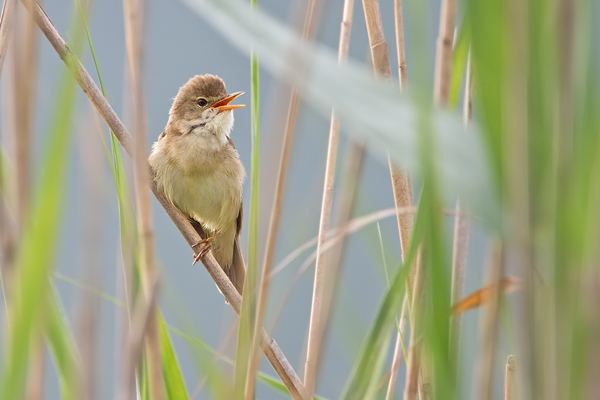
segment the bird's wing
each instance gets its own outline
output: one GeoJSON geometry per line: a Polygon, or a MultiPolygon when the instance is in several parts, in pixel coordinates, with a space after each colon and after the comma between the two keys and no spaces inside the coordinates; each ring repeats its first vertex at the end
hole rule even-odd
{"type": "Polygon", "coordinates": [[[243,291],[243,287],[244,283],[246,270],[244,261],[239,241],[241,231],[243,215],[243,204],[240,204],[240,209],[237,220],[237,231],[234,244],[232,263],[229,269],[225,270],[231,281],[241,295],[243,291]]]}

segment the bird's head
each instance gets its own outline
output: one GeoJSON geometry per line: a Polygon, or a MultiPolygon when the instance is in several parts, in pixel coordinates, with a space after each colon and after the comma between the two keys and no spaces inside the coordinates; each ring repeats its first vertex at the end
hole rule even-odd
{"type": "Polygon", "coordinates": [[[205,75],[196,75],[180,88],[171,108],[167,128],[173,130],[178,134],[185,135],[194,133],[198,134],[219,136],[228,135],[233,125],[233,116],[231,110],[245,106],[228,104],[244,92],[239,92],[228,94],[222,79],[217,76],[207,74],[205,75]]]}

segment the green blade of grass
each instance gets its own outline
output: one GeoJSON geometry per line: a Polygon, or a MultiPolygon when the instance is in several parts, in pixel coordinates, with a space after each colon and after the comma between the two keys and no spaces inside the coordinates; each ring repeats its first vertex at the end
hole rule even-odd
{"type": "Polygon", "coordinates": [[[470,37],[471,34],[468,16],[465,16],[460,27],[453,54],[451,84],[449,100],[449,104],[451,108],[456,107],[461,90],[461,85],[467,62],[471,38],[470,37]]]}
{"type": "Polygon", "coordinates": [[[168,333],[167,326],[161,313],[159,313],[159,326],[160,344],[161,352],[166,393],[168,399],[175,400],[188,400],[189,398],[179,363],[171,340],[168,333]]]}
{"type": "Polygon", "coordinates": [[[79,360],[74,338],[70,330],[66,316],[55,291],[54,291],[48,304],[46,339],[52,356],[53,357],[59,379],[61,391],[61,398],[64,400],[77,399],[78,393],[81,388],[79,386],[82,382],[79,372],[79,360]]]}
{"type": "Polygon", "coordinates": [[[411,245],[402,267],[398,268],[392,281],[386,291],[383,299],[378,309],[373,323],[364,341],[357,361],[348,379],[341,398],[346,400],[371,398],[379,382],[382,363],[387,355],[387,345],[395,323],[395,318],[401,306],[405,290],[405,284],[409,269],[405,266],[411,266],[416,255],[420,222],[419,213],[415,221],[415,232],[411,241],[411,245]]]}
{"type": "MultiPolygon", "coordinates": [[[[246,380],[254,377],[247,377],[252,359],[252,351],[255,333],[257,292],[257,275],[258,265],[257,261],[258,241],[259,188],[259,152],[260,138],[259,101],[259,78],[258,59],[256,54],[252,53],[251,60],[251,195],[249,231],[249,244],[247,268],[244,286],[239,326],[234,379],[234,397],[240,399],[244,398],[244,390],[248,384],[246,380]]],[[[252,3],[256,5],[256,0],[252,3]]]]}
{"type": "Polygon", "coordinates": [[[29,356],[29,346],[33,339],[42,333],[42,320],[50,291],[49,280],[56,251],[66,188],[67,170],[71,145],[71,121],[76,98],[76,82],[64,68],[59,82],[56,105],[49,131],[46,149],[42,157],[30,213],[18,250],[13,305],[11,316],[11,332],[6,344],[6,361],[4,370],[0,379],[0,399],[16,399],[21,398],[26,367],[29,356]]]}

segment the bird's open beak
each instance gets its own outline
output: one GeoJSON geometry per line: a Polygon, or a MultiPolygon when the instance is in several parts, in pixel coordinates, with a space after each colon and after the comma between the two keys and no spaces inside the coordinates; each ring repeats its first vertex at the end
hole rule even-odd
{"type": "Polygon", "coordinates": [[[237,97],[243,94],[245,92],[237,92],[227,96],[227,97],[213,104],[211,108],[213,108],[218,109],[218,113],[239,108],[246,106],[244,105],[229,105],[230,102],[237,97]]]}

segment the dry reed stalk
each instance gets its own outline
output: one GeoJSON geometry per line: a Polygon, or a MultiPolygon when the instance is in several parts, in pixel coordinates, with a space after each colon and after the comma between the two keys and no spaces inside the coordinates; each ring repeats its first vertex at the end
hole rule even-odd
{"type": "MultiPolygon", "coordinates": [[[[391,81],[391,71],[386,42],[384,36],[378,0],[363,0],[363,4],[368,33],[373,65],[375,72],[386,80],[391,81]]],[[[390,169],[395,205],[397,209],[408,206],[412,206],[412,185],[411,180],[407,173],[398,168],[390,162],[390,169]]],[[[406,77],[401,4],[397,3],[395,7],[397,43],[400,70],[401,87],[404,86],[406,77]]],[[[415,293],[416,276],[421,273],[417,270],[424,264],[415,264],[415,268],[409,265],[410,270],[407,279],[407,294],[409,301],[410,316],[414,319],[411,323],[413,336],[415,332],[414,313],[415,305],[412,300],[422,298],[422,294],[415,293]]],[[[413,216],[398,216],[398,222],[402,254],[406,254],[409,247],[409,242],[414,223],[413,216]]],[[[421,398],[426,398],[425,392],[420,389],[427,387],[429,380],[425,361],[413,362],[413,365],[420,365],[419,382],[419,392],[421,398]]],[[[395,353],[401,351],[397,347],[395,353]]]]}
{"type": "Polygon", "coordinates": [[[465,78],[465,89],[463,97],[463,120],[466,126],[471,120],[472,114],[472,110],[473,78],[472,74],[471,57],[471,50],[469,50],[467,58],[467,62],[465,78]]]}
{"type": "MultiPolygon", "coordinates": [[[[363,0],[363,5],[371,52],[373,66],[377,75],[381,76],[387,81],[391,81],[391,70],[386,41],[385,41],[378,0],[363,0]]],[[[412,206],[412,185],[409,176],[403,171],[399,169],[390,162],[390,170],[396,208],[408,207],[412,206]]],[[[398,215],[398,222],[402,253],[405,254],[409,247],[409,241],[413,225],[413,215],[398,215]]],[[[407,292],[410,300],[413,296],[413,290],[415,275],[415,271],[411,271],[408,276],[407,281],[407,292]]],[[[403,42],[398,44],[399,54],[399,62],[405,66],[405,62],[403,38],[403,34],[397,38],[403,42]]],[[[401,21],[396,21],[396,26],[402,30],[401,21]]],[[[401,86],[405,85],[405,81],[401,81],[401,86]]],[[[406,74],[404,70],[404,77],[402,79],[406,79],[406,74]]]]}
{"type": "Polygon", "coordinates": [[[435,71],[434,74],[434,101],[438,104],[444,104],[448,103],[451,82],[452,52],[453,42],[455,27],[455,20],[457,3],[456,0],[441,0],[439,32],[436,45],[435,71]]]}
{"type": "Polygon", "coordinates": [[[396,42],[398,63],[399,73],[399,80],[401,89],[403,89],[406,84],[407,78],[405,48],[404,40],[403,23],[402,0],[394,0],[394,8],[395,26],[396,42]]]}
{"type": "Polygon", "coordinates": [[[489,265],[490,282],[494,282],[491,300],[483,307],[480,322],[482,342],[482,348],[479,353],[478,359],[476,364],[479,377],[475,381],[477,385],[477,398],[483,400],[492,398],[492,391],[494,371],[494,362],[496,350],[501,290],[501,285],[505,259],[504,250],[500,242],[496,240],[491,250],[491,257],[489,265]]]}
{"type": "MultiPolygon", "coordinates": [[[[151,179],[148,167],[147,137],[146,116],[143,85],[143,48],[144,0],[127,0],[123,2],[126,44],[132,92],[132,102],[134,114],[134,154],[133,161],[134,183],[138,215],[138,229],[140,240],[141,266],[141,278],[144,297],[145,302],[155,301],[151,296],[151,283],[157,279],[157,274],[154,256],[154,236],[150,196],[148,183],[151,179]]],[[[150,319],[144,338],[150,377],[150,399],[155,400],[162,400],[164,393],[157,313],[156,303],[148,303],[150,310],[150,319]]]]}
{"type": "MultiPolygon", "coordinates": [[[[325,322],[322,318],[328,317],[329,309],[323,314],[323,294],[325,283],[325,254],[322,248],[327,239],[331,218],[335,177],[335,171],[339,138],[340,120],[333,109],[331,118],[323,194],[317,244],[317,253],[311,309],[304,376],[304,383],[307,390],[312,396],[315,390],[316,376],[320,358],[320,352],[325,322]]],[[[344,4],[343,15],[341,24],[338,54],[338,64],[342,64],[347,60],[350,41],[351,26],[354,4],[354,0],[346,0],[344,4]]],[[[330,276],[331,280],[335,280],[335,276],[330,276]]]]}
{"type": "MultiPolygon", "coordinates": [[[[247,397],[252,396],[254,392],[255,379],[260,363],[260,354],[258,350],[260,337],[259,330],[263,327],[268,299],[272,267],[280,221],[286,179],[289,162],[299,100],[299,88],[295,86],[291,89],[289,105],[286,120],[282,150],[278,172],[272,209],[270,217],[263,265],[258,295],[257,309],[249,369],[248,367],[245,392],[247,397]]],[[[306,41],[310,40],[313,35],[321,3],[317,0],[309,0],[303,28],[302,39],[306,41]]]]}
{"type": "Polygon", "coordinates": [[[515,358],[512,354],[507,357],[507,362],[505,368],[504,393],[503,400],[516,400],[516,392],[515,388],[516,380],[516,371],[515,358]]]}
{"type": "MultiPolygon", "coordinates": [[[[85,290],[79,303],[77,315],[77,336],[82,369],[81,374],[82,381],[79,387],[81,391],[77,397],[83,399],[94,400],[96,396],[97,345],[98,331],[98,319],[100,307],[99,298],[96,293],[99,289],[101,263],[102,255],[98,244],[102,241],[101,233],[104,227],[104,217],[105,213],[103,191],[106,182],[102,171],[102,154],[98,145],[94,141],[97,137],[93,126],[87,124],[86,136],[80,138],[79,145],[84,176],[83,200],[84,210],[81,218],[83,222],[84,246],[82,265],[85,265],[84,284],[91,290],[85,290]]],[[[94,109],[90,109],[90,114],[99,127],[99,122],[94,109]]]]}
{"type": "Polygon", "coordinates": [[[406,380],[403,397],[404,400],[415,400],[419,391],[419,399],[429,399],[428,386],[422,386],[418,380],[422,375],[422,363],[425,357],[422,357],[422,348],[421,337],[418,336],[422,317],[421,308],[423,304],[425,277],[424,261],[425,255],[420,247],[417,256],[416,264],[415,284],[412,301],[413,307],[411,311],[411,338],[408,356],[408,360],[406,380]]]}
{"type": "Polygon", "coordinates": [[[118,388],[118,395],[115,397],[120,400],[127,400],[131,398],[131,389],[135,383],[136,367],[141,356],[145,336],[155,314],[155,305],[157,293],[157,280],[155,279],[148,287],[149,300],[145,301],[138,301],[132,312],[132,318],[130,330],[127,338],[125,347],[126,351],[123,358],[123,364],[122,381],[118,388]]]}
{"type": "MultiPolygon", "coordinates": [[[[34,15],[38,26],[63,61],[70,67],[75,79],[96,108],[126,152],[131,156],[133,149],[133,139],[108,102],[78,59],[71,53],[66,44],[39,4],[35,8],[30,10],[34,15]]],[[[310,399],[302,383],[274,340],[268,338],[264,329],[261,334],[263,349],[267,358],[290,392],[294,399],[310,399]]],[[[173,207],[157,189],[155,182],[151,180],[150,185],[152,192],[194,252],[202,250],[199,245],[200,237],[186,217],[177,209],[173,207]]],[[[236,313],[240,313],[241,297],[209,251],[201,260],[207,271],[236,313]]]]}
{"type": "MultiPolygon", "coordinates": [[[[349,141],[344,152],[344,159],[342,167],[341,180],[338,199],[334,207],[336,213],[333,220],[337,230],[345,230],[350,222],[355,196],[356,188],[364,154],[364,145],[355,141],[349,141]]],[[[345,244],[345,239],[329,251],[328,264],[333,276],[337,276],[337,271],[342,263],[343,259],[345,244]]],[[[326,291],[332,301],[335,296],[335,287],[332,287],[332,292],[326,291]]],[[[329,309],[332,305],[326,306],[325,304],[325,309],[329,309]]]]}
{"type": "MultiPolygon", "coordinates": [[[[24,226],[26,218],[30,195],[31,173],[31,142],[33,114],[34,92],[36,87],[37,41],[35,22],[33,18],[29,13],[16,11],[17,22],[13,41],[14,47],[13,57],[15,80],[13,99],[15,106],[15,143],[16,147],[15,164],[15,184],[17,199],[16,207],[18,226],[24,226]]],[[[23,0],[33,5],[35,0],[23,0]]]]}
{"type": "MultiPolygon", "coordinates": [[[[348,148],[345,155],[346,159],[342,168],[342,177],[337,201],[334,207],[336,211],[333,221],[338,228],[329,231],[331,234],[341,231],[343,232],[350,227],[351,221],[350,219],[353,207],[355,195],[357,179],[362,162],[364,147],[361,143],[352,141],[348,143],[348,148]]],[[[325,286],[322,301],[322,318],[323,324],[322,328],[323,342],[326,340],[331,322],[329,316],[333,308],[338,288],[337,281],[340,268],[342,264],[347,235],[345,233],[340,239],[337,245],[325,245],[322,251],[329,251],[326,249],[330,248],[328,255],[325,274],[325,286]]],[[[320,365],[320,359],[323,353],[319,351],[318,355],[317,365],[320,365]]]]}
{"type": "MultiPolygon", "coordinates": [[[[407,288],[407,292],[404,298],[400,321],[400,329],[397,334],[392,364],[390,368],[390,376],[386,395],[386,399],[393,399],[397,377],[397,372],[403,358],[401,355],[404,351],[402,345],[403,336],[404,331],[403,327],[406,322],[406,317],[405,310],[409,305],[406,303],[412,303],[410,294],[412,294],[412,282],[414,282],[414,271],[409,273],[407,288]]],[[[413,202],[412,185],[410,177],[406,171],[403,171],[393,164],[392,160],[388,157],[394,197],[395,205],[397,209],[407,206],[412,206],[413,202]]],[[[396,43],[399,73],[399,82],[401,91],[406,86],[407,74],[403,26],[402,0],[394,0],[394,8],[396,43]]],[[[401,250],[403,259],[409,247],[410,236],[412,232],[414,223],[414,215],[398,215],[397,219],[400,238],[401,250]]],[[[412,269],[412,265],[407,267],[412,269]]]]}
{"type": "MultiPolygon", "coordinates": [[[[390,208],[383,210],[364,216],[349,220],[345,225],[330,231],[330,236],[322,247],[321,251],[325,252],[337,246],[345,240],[348,235],[356,232],[367,224],[374,222],[389,216],[407,213],[416,213],[416,207],[405,207],[401,209],[390,208]]],[[[316,249],[305,261],[298,270],[293,282],[289,287],[284,298],[280,302],[278,310],[275,313],[274,321],[269,331],[274,329],[275,323],[292,293],[294,289],[299,283],[303,275],[317,257],[318,253],[316,249]]],[[[304,244],[279,263],[277,267],[274,271],[274,274],[279,272],[298,256],[301,251],[316,244],[318,238],[313,238],[304,244]]],[[[326,300],[331,301],[332,295],[328,293],[328,296],[324,296],[324,305],[326,300]]]]}
{"type": "Polygon", "coordinates": [[[0,78],[5,58],[8,51],[10,39],[12,32],[15,15],[16,5],[18,0],[5,0],[3,4],[2,11],[0,18],[0,78]]]}
{"type": "Polygon", "coordinates": [[[539,391],[545,389],[535,384],[536,380],[535,353],[544,352],[534,340],[535,324],[535,302],[534,298],[537,294],[534,290],[535,276],[534,268],[531,264],[533,247],[530,222],[529,173],[529,135],[528,126],[530,101],[528,93],[530,47],[528,42],[529,32],[529,8],[526,3],[519,0],[508,0],[507,5],[507,17],[511,22],[508,36],[507,55],[507,69],[508,83],[503,96],[503,126],[502,161],[506,203],[506,251],[515,267],[517,274],[523,281],[524,289],[516,307],[520,309],[518,323],[522,328],[524,333],[524,342],[519,343],[519,375],[521,385],[519,394],[523,399],[538,398],[547,398],[539,391]]]}
{"type": "MultiPolygon", "coordinates": [[[[468,244],[468,238],[469,228],[467,215],[463,211],[459,200],[457,200],[456,207],[456,214],[454,224],[453,246],[452,257],[451,292],[451,304],[455,304],[463,297],[468,244]]],[[[469,124],[471,118],[472,102],[472,81],[470,59],[470,53],[469,51],[466,70],[463,109],[463,116],[465,125],[469,124]]],[[[450,324],[450,348],[456,356],[456,361],[460,352],[460,330],[461,314],[455,314],[451,317],[450,324]]]]}

